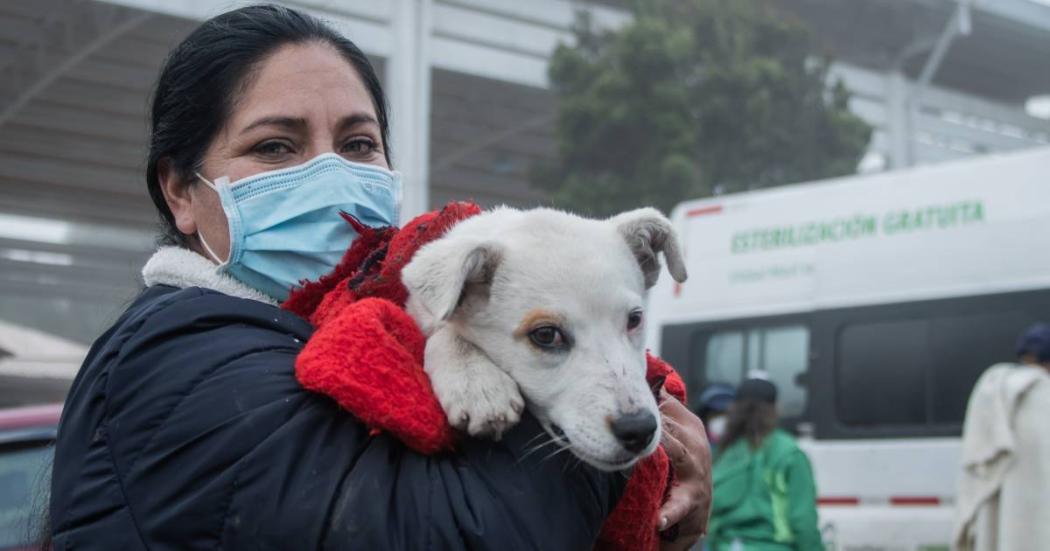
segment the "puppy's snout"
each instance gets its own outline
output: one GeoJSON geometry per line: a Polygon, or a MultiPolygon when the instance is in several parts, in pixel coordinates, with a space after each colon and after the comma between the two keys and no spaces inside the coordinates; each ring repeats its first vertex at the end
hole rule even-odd
{"type": "Polygon", "coordinates": [[[610,427],[614,435],[624,448],[633,453],[640,453],[650,444],[657,428],[657,419],[651,412],[643,410],[622,415],[611,421],[610,427]]]}

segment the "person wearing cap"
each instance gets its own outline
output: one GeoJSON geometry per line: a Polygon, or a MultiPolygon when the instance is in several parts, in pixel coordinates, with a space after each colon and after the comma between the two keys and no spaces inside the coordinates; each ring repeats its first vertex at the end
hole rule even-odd
{"type": "Polygon", "coordinates": [[[984,372],[975,385],[969,400],[963,428],[961,462],[956,505],[956,521],[952,549],[963,551],[1017,551],[1050,549],[1050,472],[1050,432],[1045,421],[1050,409],[1050,325],[1039,323],[1028,328],[1019,338],[1016,347],[1017,362],[994,365],[984,372]]]}
{"type": "Polygon", "coordinates": [[[697,410],[697,415],[702,421],[707,431],[708,439],[712,455],[716,454],[718,450],[717,446],[724,436],[728,422],[728,410],[736,395],[735,387],[724,383],[713,383],[702,392],[699,399],[700,405],[697,410]]]}
{"type": "Polygon", "coordinates": [[[759,378],[752,378],[743,382],[736,391],[736,399],[729,408],[727,429],[713,468],[714,499],[707,543],[711,551],[811,551],[824,549],[817,522],[816,491],[811,467],[807,457],[790,435],[777,427],[778,417],[776,408],[777,390],[773,383],[759,378]]]}

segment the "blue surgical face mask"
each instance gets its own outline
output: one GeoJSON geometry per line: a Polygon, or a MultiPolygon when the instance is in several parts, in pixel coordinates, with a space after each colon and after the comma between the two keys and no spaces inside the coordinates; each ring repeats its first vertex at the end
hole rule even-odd
{"type": "Polygon", "coordinates": [[[373,228],[397,226],[401,193],[400,174],[372,165],[350,162],[332,152],[319,156],[302,165],[261,173],[230,183],[226,176],[212,182],[197,173],[200,179],[218,194],[228,222],[230,238],[230,255],[225,261],[220,259],[200,236],[203,246],[222,270],[243,283],[282,302],[287,298],[290,290],[304,280],[316,280],[334,268],[357,235],[350,224],[341,216],[341,211],[349,214],[365,225],[373,228]]]}

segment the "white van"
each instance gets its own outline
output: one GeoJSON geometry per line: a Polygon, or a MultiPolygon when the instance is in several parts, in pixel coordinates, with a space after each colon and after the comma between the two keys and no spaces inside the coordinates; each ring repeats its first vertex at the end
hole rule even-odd
{"type": "Polygon", "coordinates": [[[822,528],[832,549],[943,550],[950,541],[962,419],[971,387],[986,366],[1013,359],[1015,339],[1027,325],[1050,316],[1050,149],[1038,149],[866,176],[858,176],[687,202],[676,207],[671,218],[681,236],[690,278],[680,286],[663,277],[651,293],[647,326],[649,347],[680,369],[697,399],[700,389],[713,382],[739,383],[749,370],[765,370],[780,389],[780,404],[785,423],[798,432],[815,468],[822,528]]]}

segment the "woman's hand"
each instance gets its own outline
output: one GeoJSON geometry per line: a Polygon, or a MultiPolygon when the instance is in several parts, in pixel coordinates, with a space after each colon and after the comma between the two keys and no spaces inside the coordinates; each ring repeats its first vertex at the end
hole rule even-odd
{"type": "Polygon", "coordinates": [[[659,528],[663,533],[662,550],[686,550],[706,534],[711,506],[712,490],[711,468],[712,460],[705,429],[701,421],[680,402],[667,394],[660,406],[663,428],[662,442],[675,470],[676,482],[659,513],[659,528]]]}

